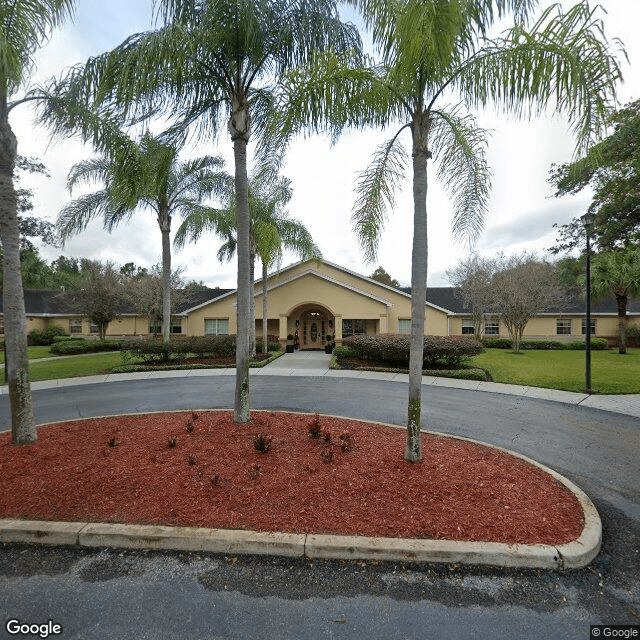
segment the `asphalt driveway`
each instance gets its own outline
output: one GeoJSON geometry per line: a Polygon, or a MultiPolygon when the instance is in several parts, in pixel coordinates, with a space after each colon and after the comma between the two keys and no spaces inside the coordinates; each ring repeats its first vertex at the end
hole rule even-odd
{"type": "MultiPolygon", "coordinates": [[[[202,556],[191,554],[50,548],[9,545],[0,546],[0,609],[6,617],[37,623],[50,619],[63,626],[65,638],[588,638],[590,624],[640,624],[640,418],[540,399],[433,386],[424,386],[424,419],[429,429],[475,438],[529,455],[571,479],[589,494],[602,516],[604,533],[603,551],[589,568],[561,573],[444,566],[295,561],[277,558],[202,556]]],[[[190,377],[165,377],[36,390],[34,396],[38,422],[123,413],[179,409],[231,408],[233,401],[233,375],[201,375],[190,377]]],[[[390,381],[318,376],[309,371],[291,375],[265,371],[251,378],[251,399],[253,408],[303,410],[402,424],[406,409],[406,383],[390,381]]],[[[0,398],[0,419],[6,425],[9,411],[6,395],[0,398]]]]}

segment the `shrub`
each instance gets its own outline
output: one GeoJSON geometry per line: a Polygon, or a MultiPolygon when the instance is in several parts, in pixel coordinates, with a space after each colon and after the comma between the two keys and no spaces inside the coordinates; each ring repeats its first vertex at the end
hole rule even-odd
{"type": "Polygon", "coordinates": [[[255,450],[262,453],[266,453],[270,450],[272,442],[272,437],[268,436],[263,433],[258,433],[253,439],[253,443],[255,450]]]}
{"type": "Polygon", "coordinates": [[[201,336],[172,338],[167,346],[160,340],[152,338],[140,340],[130,340],[124,344],[123,349],[133,356],[141,359],[146,362],[159,361],[166,361],[170,359],[182,360],[191,355],[201,358],[208,356],[215,357],[233,357],[235,353],[236,338],[232,335],[222,335],[220,336],[201,336]]]}
{"type": "MultiPolygon", "coordinates": [[[[403,334],[378,334],[376,335],[368,335],[350,336],[345,341],[346,346],[356,352],[359,357],[380,362],[401,363],[407,364],[409,362],[410,336],[403,334]]],[[[425,336],[423,343],[423,366],[443,366],[452,367],[459,366],[464,360],[480,353],[482,349],[482,344],[474,338],[451,336],[425,336]]]]}
{"type": "Polygon", "coordinates": [[[81,336],[77,336],[59,335],[58,336],[54,336],[53,341],[53,343],[66,342],[77,340],[83,340],[85,339],[81,336]]]}
{"type": "Polygon", "coordinates": [[[542,339],[538,340],[523,340],[521,343],[521,349],[536,350],[563,350],[567,348],[567,343],[558,340],[546,339],[542,339]]]}
{"type": "Polygon", "coordinates": [[[125,341],[121,340],[97,340],[75,339],[67,341],[58,342],[51,345],[50,351],[57,355],[75,355],[87,353],[92,353],[114,351],[120,351],[125,341]]]}
{"type": "Polygon", "coordinates": [[[35,346],[47,346],[53,344],[56,336],[65,336],[65,329],[59,325],[52,324],[43,331],[32,330],[28,335],[28,344],[35,346]]]}
{"type": "Polygon", "coordinates": [[[357,352],[353,349],[347,346],[338,346],[334,348],[334,355],[338,357],[348,358],[349,357],[356,357],[358,356],[357,352]]]}
{"type": "Polygon", "coordinates": [[[507,349],[512,349],[512,341],[507,338],[482,338],[481,341],[484,347],[488,348],[507,349]]]}
{"type": "MultiPolygon", "coordinates": [[[[590,343],[591,341],[591,350],[606,350],[608,347],[608,342],[606,338],[592,337],[590,343]]],[[[586,344],[585,340],[576,340],[569,343],[568,344],[567,348],[573,350],[586,350],[586,344]]]]}

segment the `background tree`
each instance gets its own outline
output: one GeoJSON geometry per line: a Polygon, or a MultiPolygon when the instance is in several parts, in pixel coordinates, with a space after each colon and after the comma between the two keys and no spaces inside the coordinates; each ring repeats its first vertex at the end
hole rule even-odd
{"type": "Polygon", "coordinates": [[[84,275],[70,293],[70,301],[79,314],[86,315],[92,323],[98,326],[100,340],[105,340],[108,324],[122,313],[122,307],[127,298],[122,276],[113,263],[109,262],[102,264],[96,261],[84,261],[83,268],[84,275]]]}
{"type": "Polygon", "coordinates": [[[25,101],[24,97],[9,101],[28,81],[36,52],[46,41],[51,31],[71,15],[75,2],[71,0],[15,0],[0,3],[0,239],[3,249],[3,300],[5,331],[6,367],[11,407],[12,439],[13,444],[27,444],[35,441],[37,437],[29,378],[26,330],[27,326],[21,277],[18,211],[18,202],[13,180],[17,151],[17,140],[9,122],[9,111],[25,101]]]}
{"type": "Polygon", "coordinates": [[[138,210],[151,210],[156,216],[162,239],[163,308],[162,333],[164,342],[168,344],[170,329],[171,303],[171,253],[170,238],[172,217],[176,212],[185,215],[192,211],[216,188],[217,172],[223,161],[218,157],[208,156],[186,161],[179,161],[177,147],[163,143],[160,138],[145,134],[137,144],[132,141],[127,145],[129,157],[125,163],[119,150],[125,134],[118,130],[113,140],[119,144],[112,153],[77,163],[70,171],[67,184],[70,191],[84,183],[99,183],[104,186],[101,190],[83,195],[66,205],[60,213],[57,223],[60,235],[63,240],[84,230],[90,221],[96,218],[102,218],[104,227],[109,232],[124,220],[128,220],[138,210]]]}
{"type": "MultiPolygon", "coordinates": [[[[616,298],[618,308],[619,328],[619,337],[618,346],[620,355],[626,353],[627,302],[629,296],[640,295],[640,248],[636,247],[603,252],[594,257],[591,262],[591,285],[593,296],[597,299],[612,295],[616,298]]],[[[582,275],[580,282],[583,291],[585,279],[582,275]]]]}
{"type": "Polygon", "coordinates": [[[461,261],[452,269],[447,271],[446,274],[450,282],[456,289],[456,296],[460,297],[464,305],[471,309],[471,315],[474,325],[474,333],[476,337],[482,336],[485,315],[490,311],[493,300],[492,279],[497,267],[497,263],[495,259],[481,257],[477,254],[473,254],[461,261]]]}
{"type": "Polygon", "coordinates": [[[317,50],[350,51],[359,49],[360,41],[356,29],[340,22],[336,0],[317,0],[311,3],[285,0],[259,0],[236,2],[224,0],[159,0],[159,15],[166,25],[158,31],[134,35],[112,52],[93,58],[63,81],[64,89],[89,102],[99,101],[127,116],[148,115],[162,112],[183,117],[181,126],[195,124],[201,133],[217,138],[221,130],[229,132],[234,151],[237,208],[238,280],[235,422],[249,422],[249,346],[251,300],[247,146],[252,135],[261,133],[264,114],[272,109],[274,88],[285,71],[307,63],[317,50]]]}
{"type": "Polygon", "coordinates": [[[489,173],[485,159],[486,135],[462,109],[441,104],[445,97],[454,94],[467,106],[483,106],[492,103],[519,116],[551,108],[568,115],[582,150],[602,132],[620,70],[604,36],[603,26],[585,1],[563,13],[558,5],[551,6],[531,27],[529,19],[538,2],[515,0],[406,0],[390,3],[385,0],[351,0],[347,3],[359,8],[381,55],[383,64],[369,69],[353,69],[332,55],[317,59],[315,65],[290,76],[283,108],[286,128],[300,121],[317,129],[329,126],[336,132],[343,126],[400,126],[389,141],[377,149],[371,167],[361,175],[353,221],[366,258],[374,260],[388,205],[393,209],[395,188],[401,183],[409,157],[398,138],[404,129],[411,133],[414,209],[411,288],[412,296],[410,365],[405,459],[412,462],[421,459],[420,433],[422,348],[424,332],[427,271],[427,165],[430,158],[439,162],[438,176],[454,194],[453,228],[455,235],[473,240],[480,230],[489,192],[489,173]],[[517,23],[496,39],[487,38],[492,26],[512,12],[517,23]]]}
{"type": "MultiPolygon", "coordinates": [[[[614,128],[612,134],[592,147],[583,157],[573,162],[552,167],[549,180],[556,188],[556,197],[579,192],[588,186],[594,189],[594,195],[588,210],[595,218],[590,232],[595,247],[607,250],[634,245],[640,241],[640,100],[636,100],[618,111],[610,118],[614,128]]],[[[556,253],[584,247],[584,228],[579,218],[575,218],[568,224],[560,226],[558,242],[550,251],[556,253]]]]}
{"type": "Polygon", "coordinates": [[[523,334],[527,323],[539,313],[555,308],[561,308],[566,300],[566,290],[558,279],[556,265],[538,259],[532,254],[525,253],[508,257],[501,256],[496,260],[494,273],[491,279],[491,295],[489,303],[498,314],[508,331],[514,352],[519,352],[523,334]]]}
{"type": "MultiPolygon", "coordinates": [[[[138,313],[148,318],[150,330],[154,327],[162,326],[164,315],[164,281],[161,265],[154,265],[150,271],[138,267],[137,272],[134,263],[128,263],[119,270],[124,275],[125,297],[129,305],[138,313]]],[[[185,299],[184,284],[181,270],[175,270],[171,275],[171,315],[185,299]]]]}
{"type": "Polygon", "coordinates": [[[374,272],[368,277],[381,283],[395,288],[400,288],[400,282],[394,278],[392,278],[389,274],[382,266],[378,266],[374,272]]]}
{"type": "MultiPolygon", "coordinates": [[[[301,221],[289,218],[285,208],[292,195],[290,180],[277,175],[277,166],[263,166],[253,172],[249,180],[248,200],[249,204],[250,228],[251,319],[250,352],[255,355],[255,305],[254,284],[255,261],[258,256],[261,260],[263,292],[262,351],[267,352],[267,333],[268,303],[267,278],[269,267],[279,263],[285,250],[295,253],[303,259],[322,256],[308,231],[301,221]]],[[[237,203],[233,176],[228,175],[220,181],[221,189],[219,193],[223,201],[223,208],[202,207],[188,215],[176,232],[175,243],[181,248],[187,241],[196,242],[204,231],[212,231],[225,240],[218,252],[219,261],[232,259],[237,249],[237,203]]]]}

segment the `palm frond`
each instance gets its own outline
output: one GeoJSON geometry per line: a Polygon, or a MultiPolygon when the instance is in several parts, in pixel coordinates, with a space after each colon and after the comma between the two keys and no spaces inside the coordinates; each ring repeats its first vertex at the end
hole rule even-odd
{"type": "Polygon", "coordinates": [[[194,243],[198,241],[204,232],[212,232],[221,237],[226,237],[233,234],[235,222],[235,212],[228,209],[216,209],[202,205],[194,204],[190,209],[190,211],[177,230],[174,239],[174,246],[181,248],[188,242],[194,243]]]}
{"type": "Polygon", "coordinates": [[[63,242],[72,236],[83,231],[92,220],[102,217],[105,221],[114,211],[108,192],[105,190],[100,190],[92,193],[86,194],[75,199],[66,205],[59,213],[56,223],[56,227],[60,237],[63,242]]]}
{"type": "Polygon", "coordinates": [[[405,177],[405,171],[408,159],[407,153],[399,139],[399,133],[408,125],[404,125],[391,140],[379,146],[376,151],[369,167],[359,175],[356,189],[358,195],[351,218],[353,225],[366,261],[371,262],[376,258],[380,235],[385,225],[387,217],[387,209],[395,206],[395,194],[398,187],[405,177]]]}
{"type": "Polygon", "coordinates": [[[459,107],[449,111],[441,110],[432,112],[434,116],[430,130],[430,147],[433,151],[433,156],[438,166],[437,176],[442,183],[453,195],[453,214],[452,229],[455,236],[465,238],[471,245],[476,240],[483,227],[483,221],[488,201],[491,184],[491,172],[486,161],[487,131],[478,127],[474,117],[470,115],[459,115],[459,107]]]}
{"type": "Polygon", "coordinates": [[[526,116],[539,113],[548,108],[569,116],[577,142],[577,153],[582,152],[603,134],[608,117],[615,102],[616,85],[622,76],[617,56],[626,55],[620,41],[614,40],[612,45],[607,41],[601,19],[584,1],[562,14],[556,5],[548,8],[530,30],[517,24],[501,38],[489,42],[463,67],[454,81],[469,104],[483,106],[491,102],[500,108],[526,116]]]}

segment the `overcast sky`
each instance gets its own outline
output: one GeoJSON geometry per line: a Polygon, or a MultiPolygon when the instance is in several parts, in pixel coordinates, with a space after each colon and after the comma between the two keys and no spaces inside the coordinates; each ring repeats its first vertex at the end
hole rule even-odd
{"type": "MultiPolygon", "coordinates": [[[[492,131],[488,156],[493,175],[493,186],[485,227],[476,249],[487,256],[502,250],[508,253],[529,250],[543,252],[555,242],[554,223],[563,224],[587,211],[589,193],[555,200],[547,180],[550,165],[571,160],[574,146],[567,124],[560,119],[510,120],[490,112],[475,113],[480,125],[492,131]]],[[[412,229],[412,204],[410,174],[381,240],[378,260],[372,264],[365,263],[349,223],[357,173],[366,167],[377,145],[391,136],[393,131],[347,132],[333,148],[328,140],[318,137],[295,142],[283,173],[293,180],[294,196],[288,208],[290,216],[301,220],[309,228],[325,259],[368,276],[380,264],[404,285],[410,284],[412,229]]],[[[119,45],[128,35],[151,28],[151,0],[79,0],[75,20],[56,32],[37,57],[36,80],[43,80],[61,72],[64,68],[119,45]]],[[[52,174],[50,179],[31,177],[21,183],[35,190],[35,215],[54,221],[61,207],[71,198],[65,188],[66,175],[73,163],[93,155],[92,149],[73,140],[51,143],[47,131],[35,126],[28,106],[13,109],[10,121],[18,138],[19,154],[41,158],[52,174]]],[[[140,212],[109,235],[95,222],[85,232],[69,241],[63,250],[44,246],[40,253],[49,261],[61,254],[149,266],[160,261],[161,244],[159,228],[152,212],[140,212]]],[[[448,285],[445,272],[468,254],[467,246],[454,241],[450,232],[451,209],[447,195],[435,181],[432,170],[427,201],[429,224],[429,286],[448,285]]],[[[623,63],[625,81],[618,92],[621,104],[640,97],[638,66],[640,58],[640,0],[601,0],[607,36],[624,41],[631,64],[623,63]]],[[[236,287],[236,262],[221,264],[214,258],[220,243],[214,235],[203,237],[198,244],[173,253],[173,267],[183,267],[183,277],[226,288],[236,287]]],[[[204,142],[197,152],[223,155],[227,161],[227,169],[233,173],[231,142],[226,135],[215,145],[204,142]]],[[[297,260],[294,256],[285,256],[284,266],[297,260]]]]}

